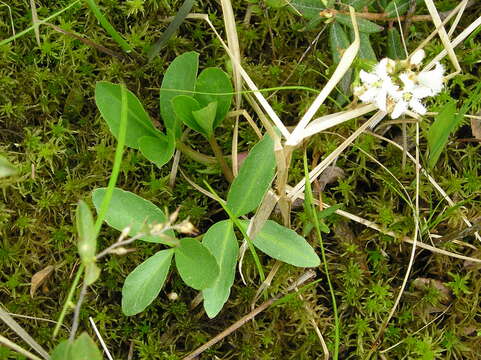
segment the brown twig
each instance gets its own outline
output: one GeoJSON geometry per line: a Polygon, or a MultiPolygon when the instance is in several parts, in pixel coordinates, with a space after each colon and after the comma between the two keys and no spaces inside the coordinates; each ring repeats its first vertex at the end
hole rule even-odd
{"type": "Polygon", "coordinates": [[[92,47],[106,54],[117,58],[123,59],[125,58],[124,56],[113,51],[107,48],[88,39],[81,37],[81,36],[63,29],[53,24],[49,23],[43,23],[46,25],[50,27],[56,31],[76,39],[91,47],[92,47]]]}
{"type": "MultiPolygon", "coordinates": [[[[397,21],[398,17],[390,17],[385,13],[375,13],[363,12],[355,13],[357,17],[375,21],[397,21]]],[[[432,19],[431,15],[413,15],[415,16],[404,15],[399,17],[399,20],[403,21],[409,18],[411,22],[429,21],[433,20],[432,19]]],[[[349,15],[349,12],[332,9],[327,9],[320,12],[320,16],[330,18],[334,17],[336,14],[340,14],[349,15]]],[[[441,19],[443,19],[450,15],[453,10],[441,12],[439,14],[441,19]]],[[[466,8],[473,6],[477,2],[474,0],[472,0],[467,3],[466,8]]]]}
{"type": "Polygon", "coordinates": [[[195,358],[212,346],[241,327],[246,323],[251,320],[260,313],[268,308],[278,300],[291,291],[295,289],[314,276],[316,274],[312,271],[308,271],[299,277],[294,284],[289,287],[286,293],[281,293],[277,295],[263,303],[252,311],[244,316],[236,322],[223,331],[206,343],[195,350],[187,356],[182,359],[184,360],[191,360],[195,358]]]}

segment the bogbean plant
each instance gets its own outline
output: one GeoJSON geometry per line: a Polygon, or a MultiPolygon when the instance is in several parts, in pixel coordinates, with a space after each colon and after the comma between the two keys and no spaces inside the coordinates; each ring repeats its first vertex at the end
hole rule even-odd
{"type": "MultiPolygon", "coordinates": [[[[198,53],[188,52],[177,57],[170,65],[165,73],[160,92],[160,110],[165,132],[157,130],[137,97],[131,92],[126,93],[128,106],[125,145],[137,149],[149,160],[160,168],[172,158],[177,144],[181,144],[184,125],[204,136],[211,145],[227,181],[232,181],[225,201],[217,197],[229,218],[212,225],[202,237],[202,241],[196,238],[178,236],[173,229],[156,236],[151,229],[168,221],[166,214],[151,202],[125,190],[115,188],[105,217],[107,224],[120,231],[128,231],[129,236],[134,237],[142,233],[139,240],[156,244],[158,251],[134,269],[125,280],[122,291],[122,310],[125,315],[134,315],[143,311],[159,294],[163,286],[173,259],[181,279],[189,286],[202,292],[204,308],[210,318],[215,317],[221,310],[228,298],[233,284],[239,251],[239,241],[245,238],[262,278],[263,273],[256,249],[273,258],[298,267],[317,267],[321,260],[308,242],[294,231],[271,220],[267,221],[254,238],[250,239],[247,235],[248,220],[241,218],[255,211],[271,185],[276,169],[273,140],[266,134],[250,151],[239,170],[238,176],[234,178],[215,139],[215,130],[225,118],[231,106],[233,88],[228,75],[218,68],[210,67],[198,74],[198,53]],[[235,228],[243,235],[239,240],[236,236],[235,228]]],[[[119,138],[121,103],[121,85],[100,81],[96,87],[95,96],[96,104],[114,136],[119,138]]],[[[92,199],[98,212],[108,189],[100,188],[93,191],[92,199]]]]}

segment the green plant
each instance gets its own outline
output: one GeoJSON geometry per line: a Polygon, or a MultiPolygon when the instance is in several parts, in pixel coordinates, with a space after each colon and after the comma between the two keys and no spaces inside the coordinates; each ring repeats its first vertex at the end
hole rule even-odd
{"type": "MultiPolygon", "coordinates": [[[[191,52],[180,55],[171,63],[164,76],[160,93],[160,108],[166,130],[165,134],[154,128],[150,119],[137,98],[131,92],[127,93],[128,111],[125,143],[129,147],[140,150],[145,157],[160,167],[171,159],[176,143],[181,137],[182,123],[201,134],[208,140],[227,180],[233,181],[225,201],[214,195],[231,219],[213,224],[203,237],[202,243],[194,238],[176,238],[173,232],[162,231],[161,237],[156,232],[156,224],[165,224],[167,219],[163,212],[152,203],[126,191],[115,189],[105,219],[110,226],[140,240],[167,245],[172,249],[161,250],[134,269],[126,279],[122,291],[122,310],[127,315],[134,315],[144,310],[158,295],[166,278],[173,257],[175,257],[176,267],[183,281],[192,288],[203,291],[204,306],[209,317],[215,317],[227,301],[234,278],[238,249],[234,226],[242,233],[255,260],[260,277],[264,280],[264,273],[255,248],[278,260],[300,267],[316,267],[320,260],[306,240],[293,231],[270,220],[266,222],[252,240],[248,235],[248,222],[239,220],[259,206],[270,186],[275,173],[274,141],[267,135],[252,148],[240,169],[238,176],[233,180],[232,174],[216,141],[214,131],[221,124],[230,108],[232,97],[232,86],[227,75],[219,68],[206,68],[197,77],[198,53],[191,52]]],[[[101,81],[96,87],[96,102],[113,135],[118,137],[120,120],[119,111],[121,86],[101,81]]],[[[96,189],[92,195],[93,203],[99,212],[107,189],[96,189]]],[[[174,226],[172,230],[182,230],[182,226],[174,226]]]]}

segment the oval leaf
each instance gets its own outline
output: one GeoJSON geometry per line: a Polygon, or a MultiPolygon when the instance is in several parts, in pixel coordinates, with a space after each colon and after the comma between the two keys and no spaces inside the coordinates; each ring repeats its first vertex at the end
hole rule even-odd
{"type": "Polygon", "coordinates": [[[214,131],[214,124],[216,120],[216,114],[218,106],[217,102],[212,102],[208,104],[208,105],[201,109],[196,111],[193,111],[192,114],[195,119],[197,123],[203,130],[203,134],[208,138],[212,136],[214,131]]]}
{"type": "Polygon", "coordinates": [[[96,240],[93,217],[90,209],[88,205],[83,201],[79,201],[76,211],[76,224],[78,236],[78,251],[83,264],[87,265],[95,261],[96,247],[96,240]]]}
{"type": "Polygon", "coordinates": [[[450,134],[458,127],[463,118],[463,114],[457,112],[455,100],[452,100],[447,103],[435,117],[435,120],[430,127],[427,136],[429,152],[429,167],[433,168],[438,160],[449,139],[450,134]]]}
{"type": "MultiPolygon", "coordinates": [[[[283,226],[271,220],[268,220],[253,240],[253,245],[266,254],[273,258],[298,267],[315,267],[320,265],[320,259],[310,244],[302,237],[294,231],[283,226]]],[[[250,221],[242,221],[246,229],[250,221]]]]}
{"type": "Polygon", "coordinates": [[[325,9],[325,7],[320,0],[290,0],[289,3],[295,10],[303,16],[308,19],[319,17],[319,12],[325,9]]]}
{"type": "Polygon", "coordinates": [[[387,39],[388,42],[387,47],[387,53],[388,57],[395,60],[400,59],[406,59],[406,54],[404,48],[401,41],[401,37],[399,32],[397,28],[394,27],[388,30],[387,39]]]}
{"type": "Polygon", "coordinates": [[[339,23],[335,22],[330,25],[329,30],[329,43],[334,64],[338,64],[344,51],[348,48],[350,44],[347,35],[342,27],[339,23]]]}
{"type": "Polygon", "coordinates": [[[198,69],[198,62],[199,54],[195,52],[187,52],[175,58],[169,66],[165,73],[160,90],[159,98],[161,115],[165,124],[166,128],[170,130],[174,133],[176,138],[179,138],[181,134],[181,123],[177,118],[172,107],[171,101],[176,95],[186,94],[185,91],[194,91],[198,69]]]}
{"type": "Polygon", "coordinates": [[[141,152],[147,159],[155,164],[159,168],[166,164],[173,157],[175,150],[175,139],[173,134],[169,133],[167,135],[163,135],[159,137],[146,136],[139,139],[139,147],[141,152]]]}
{"type": "Polygon", "coordinates": [[[102,360],[103,358],[97,346],[87,333],[83,332],[72,344],[67,340],[60,342],[51,353],[50,360],[102,360]]]}
{"type": "Polygon", "coordinates": [[[179,119],[186,125],[193,130],[202,134],[204,134],[204,130],[197,122],[192,113],[196,111],[201,109],[201,106],[197,100],[190,96],[184,95],[180,95],[172,98],[172,107],[178,119],[179,119]]]}
{"type": "Polygon", "coordinates": [[[184,238],[180,240],[180,245],[175,248],[175,260],[177,269],[183,281],[189,286],[197,290],[201,290],[209,287],[213,285],[219,273],[219,267],[215,258],[209,251],[209,250],[198,241],[192,238],[184,238]]]}
{"type": "MultiPolygon", "coordinates": [[[[396,18],[398,15],[401,16],[405,14],[409,8],[410,4],[410,0],[393,0],[386,6],[385,10],[386,16],[392,18],[396,18]]],[[[417,5],[420,5],[424,3],[424,0],[418,0],[416,1],[417,5]]]]}
{"type": "Polygon", "coordinates": [[[213,318],[218,314],[229,297],[231,288],[234,282],[237,259],[239,249],[237,240],[234,233],[232,222],[227,220],[216,223],[210,227],[204,236],[202,243],[211,253],[215,258],[219,266],[219,275],[212,286],[203,290],[202,292],[204,300],[204,308],[209,318],[213,318]]]}
{"type": "Polygon", "coordinates": [[[200,73],[196,83],[196,92],[195,97],[203,108],[214,102],[217,102],[217,108],[213,130],[222,122],[230,108],[233,95],[233,89],[231,81],[229,77],[225,72],[218,68],[207,68],[200,73]],[[214,94],[202,94],[202,92],[209,93],[216,93],[214,94]],[[214,95],[222,93],[227,95],[214,95]]]}
{"type": "Polygon", "coordinates": [[[164,283],[170,267],[172,257],[175,251],[172,248],[167,250],[161,250],[136,267],[126,278],[122,290],[122,310],[125,315],[130,316],[141,312],[149,305],[153,302],[158,295],[164,283]]]}
{"type": "MultiPolygon", "coordinates": [[[[108,225],[120,231],[129,226],[132,227],[128,235],[134,236],[140,232],[148,231],[147,225],[151,225],[165,223],[167,219],[163,211],[156,206],[151,202],[140,197],[130,192],[115,187],[105,218],[108,225]]],[[[92,198],[94,204],[97,211],[99,211],[104,195],[105,197],[106,188],[100,188],[93,191],[92,198]]],[[[140,240],[157,243],[166,243],[160,236],[146,235],[140,238],[140,240]]],[[[173,232],[169,231],[165,233],[173,238],[173,232]]]]}
{"type": "Polygon", "coordinates": [[[238,175],[234,180],[227,196],[227,206],[232,212],[237,217],[244,215],[256,209],[259,205],[270,186],[274,176],[276,164],[274,150],[274,141],[267,135],[252,148],[243,163],[239,171],[238,175]]]}
{"type": "MultiPolygon", "coordinates": [[[[359,31],[359,32],[364,33],[374,33],[381,32],[384,28],[368,20],[358,17],[357,18],[357,23],[359,31]]],[[[351,28],[354,28],[352,22],[350,15],[344,14],[336,14],[335,18],[338,22],[351,28]]]]}
{"type": "MultiPolygon", "coordinates": [[[[127,90],[128,113],[127,116],[127,125],[125,141],[126,146],[136,149],[139,148],[138,142],[141,137],[146,136],[157,136],[160,132],[154,127],[148,114],[147,114],[138,98],[131,92],[127,90]]],[[[121,85],[103,81],[96,84],[95,95],[96,104],[102,116],[107,123],[114,137],[118,138],[118,134],[120,125],[121,111],[121,85]]]]}

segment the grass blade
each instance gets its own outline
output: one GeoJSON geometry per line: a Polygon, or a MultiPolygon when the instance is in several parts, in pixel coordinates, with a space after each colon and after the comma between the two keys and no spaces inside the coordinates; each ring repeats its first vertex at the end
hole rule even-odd
{"type": "Polygon", "coordinates": [[[149,49],[148,53],[148,57],[149,61],[159,54],[160,50],[162,49],[184,21],[191,10],[196,0],[185,0],[181,6],[179,10],[172,21],[156,43],[149,49]]]}
{"type": "Polygon", "coordinates": [[[116,41],[123,50],[128,53],[133,50],[131,46],[114,28],[103,14],[98,6],[94,0],[85,0],[91,10],[101,25],[105,30],[112,38],[115,42],[116,41]]]}

